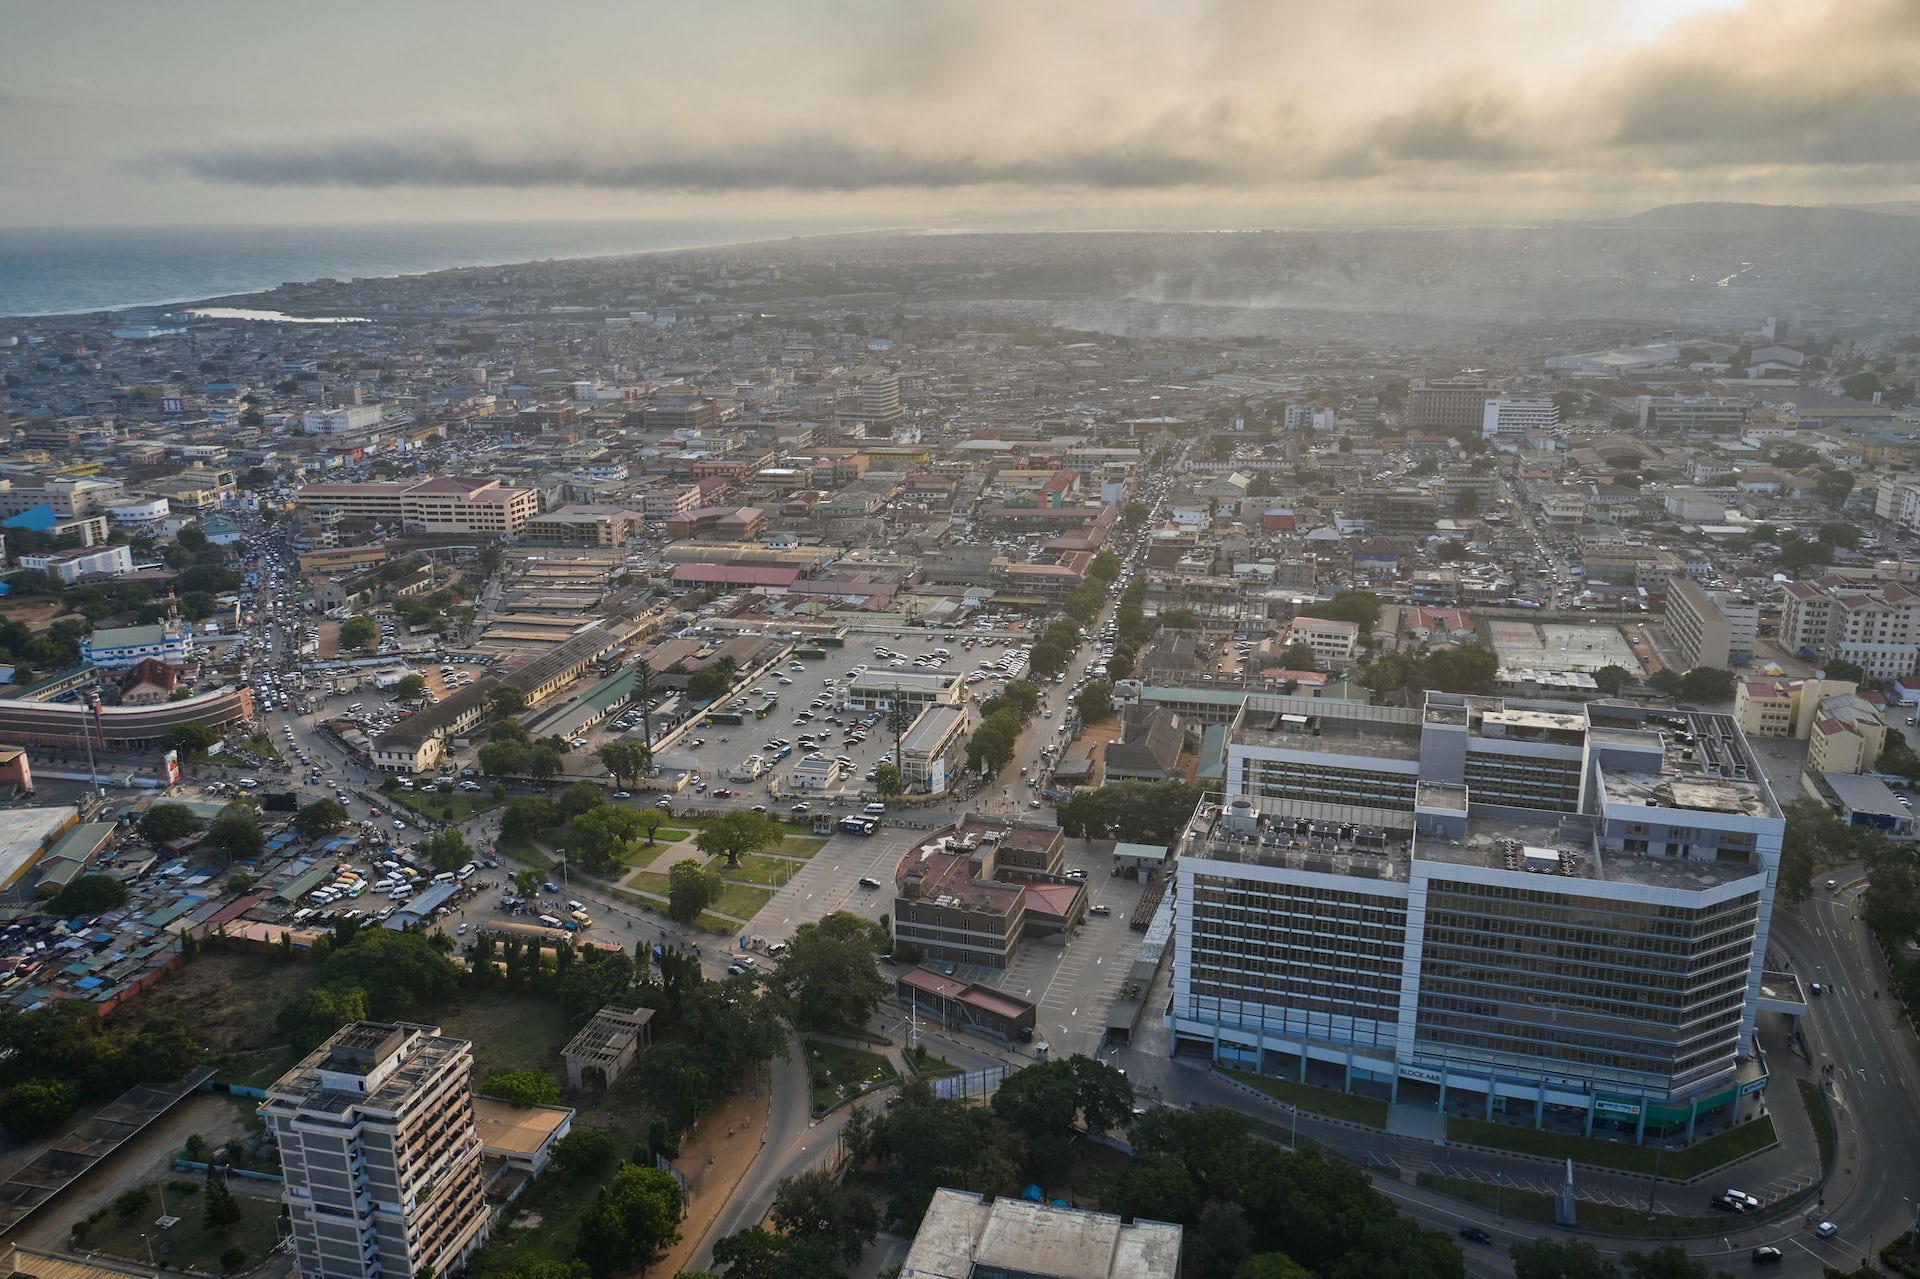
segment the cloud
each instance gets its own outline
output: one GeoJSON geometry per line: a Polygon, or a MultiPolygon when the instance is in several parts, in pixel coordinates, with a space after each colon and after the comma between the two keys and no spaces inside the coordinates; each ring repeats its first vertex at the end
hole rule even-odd
{"type": "Polygon", "coordinates": [[[146,166],[208,182],[262,188],[582,190],[647,193],[939,191],[970,188],[1126,194],[1212,190],[1221,196],[1350,188],[1383,197],[1483,190],[1490,179],[1537,198],[1629,199],[1627,189],[1737,193],[1743,184],[1907,183],[1920,152],[1920,0],[1749,0],[1741,10],[1695,14],[1630,39],[1622,34],[1647,0],[1594,0],[1587,24],[1621,39],[1573,39],[1560,11],[1532,0],[1347,0],[1164,0],[1116,9],[1110,0],[1062,0],[1037,6],[1005,0],[826,0],[800,10],[767,1],[741,16],[727,6],[667,5],[673,39],[728,50],[724,87],[707,59],[659,60],[646,75],[526,86],[540,105],[519,116],[482,117],[451,98],[439,114],[368,107],[360,123],[312,117],[277,132],[220,138],[167,152],[146,166]],[[408,132],[379,121],[415,118],[408,132]]]}

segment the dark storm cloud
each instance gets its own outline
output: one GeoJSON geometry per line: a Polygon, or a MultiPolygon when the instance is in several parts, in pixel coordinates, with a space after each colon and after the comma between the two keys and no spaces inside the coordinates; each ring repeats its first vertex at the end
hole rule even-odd
{"type": "Polygon", "coordinates": [[[1861,76],[1822,83],[1797,76],[1751,75],[1738,70],[1695,65],[1672,67],[1633,78],[1624,90],[1614,144],[1629,148],[1683,147],[1700,162],[1812,164],[1820,165],[1894,163],[1920,159],[1920,84],[1910,69],[1861,68],[1861,76]]]}
{"type": "Polygon", "coordinates": [[[195,177],[254,186],[447,187],[522,187],[565,186],[633,190],[655,189],[716,192],[755,189],[838,192],[898,187],[935,189],[987,184],[1066,185],[1122,190],[1240,182],[1247,176],[1208,156],[1186,153],[1152,137],[1020,158],[918,153],[904,148],[874,147],[822,136],[798,136],[758,145],[718,147],[704,153],[587,155],[537,150],[492,152],[476,142],[459,138],[426,137],[283,146],[249,145],[181,155],[173,162],[195,177]]]}

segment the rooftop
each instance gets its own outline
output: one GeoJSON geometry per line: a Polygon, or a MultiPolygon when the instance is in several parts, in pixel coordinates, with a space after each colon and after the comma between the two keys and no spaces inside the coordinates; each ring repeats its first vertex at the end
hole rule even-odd
{"type": "Polygon", "coordinates": [[[1182,1227],[1138,1218],[1130,1226],[1116,1215],[1004,1196],[988,1204],[977,1194],[943,1188],[936,1191],[900,1273],[901,1279],[957,1279],[980,1270],[1046,1279],[1173,1279],[1178,1274],[1182,1227]]]}

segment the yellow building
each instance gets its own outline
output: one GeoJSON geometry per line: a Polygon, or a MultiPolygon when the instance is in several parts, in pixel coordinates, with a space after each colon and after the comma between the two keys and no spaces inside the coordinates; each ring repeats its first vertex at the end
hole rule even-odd
{"type": "MultiPolygon", "coordinates": [[[[1808,741],[1818,719],[1827,712],[1829,699],[1850,698],[1857,702],[1857,686],[1853,681],[1771,678],[1739,680],[1736,685],[1733,713],[1743,732],[1750,737],[1794,738],[1808,741]]],[[[1870,711],[1871,705],[1861,702],[1870,711]]]]}

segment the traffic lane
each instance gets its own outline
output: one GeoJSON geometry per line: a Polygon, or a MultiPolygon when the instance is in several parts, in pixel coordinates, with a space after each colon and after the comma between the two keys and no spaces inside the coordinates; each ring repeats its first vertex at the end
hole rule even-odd
{"type": "Polygon", "coordinates": [[[852,1107],[844,1107],[819,1124],[812,1120],[807,1068],[799,1043],[790,1043],[788,1060],[770,1062],[770,1113],[760,1152],[695,1250],[692,1269],[712,1269],[712,1244],[727,1236],[761,1224],[782,1181],[808,1170],[820,1159],[822,1151],[836,1142],[852,1107]]]}
{"type": "Polygon", "coordinates": [[[1833,1064],[1832,1094],[1840,1120],[1838,1170],[1821,1213],[1842,1227],[1837,1245],[1863,1249],[1910,1227],[1904,1189],[1920,1183],[1920,1161],[1907,1137],[1915,1128],[1914,1098],[1920,1095],[1920,1064],[1915,1063],[1914,1042],[1884,997],[1873,1000],[1870,985],[1877,962],[1863,925],[1852,924],[1845,899],[1814,899],[1802,920],[1786,915],[1775,928],[1806,979],[1846,977],[1810,1006],[1807,1031],[1817,1065],[1833,1064]]]}

